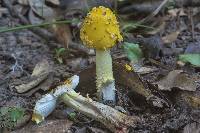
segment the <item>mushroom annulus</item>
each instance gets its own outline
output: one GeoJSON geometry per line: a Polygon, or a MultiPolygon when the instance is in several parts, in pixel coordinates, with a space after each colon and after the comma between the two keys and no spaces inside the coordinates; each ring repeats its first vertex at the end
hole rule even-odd
{"type": "Polygon", "coordinates": [[[112,59],[110,53],[110,48],[114,46],[117,42],[122,42],[123,38],[120,33],[119,25],[116,17],[114,13],[108,8],[101,6],[97,7],[94,7],[87,15],[84,21],[80,30],[80,37],[84,45],[88,46],[88,47],[96,49],[96,79],[97,95],[100,101],[106,102],[109,101],[114,103],[116,102],[115,89],[115,81],[113,76],[112,65],[112,59]]]}

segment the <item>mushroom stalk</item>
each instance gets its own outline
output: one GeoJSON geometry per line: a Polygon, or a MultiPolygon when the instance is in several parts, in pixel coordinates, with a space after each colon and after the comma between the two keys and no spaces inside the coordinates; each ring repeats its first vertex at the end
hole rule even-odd
{"type": "Polygon", "coordinates": [[[115,102],[115,82],[113,77],[112,64],[112,59],[110,54],[110,50],[96,50],[96,83],[98,96],[99,100],[103,99],[103,102],[110,101],[115,102]]]}

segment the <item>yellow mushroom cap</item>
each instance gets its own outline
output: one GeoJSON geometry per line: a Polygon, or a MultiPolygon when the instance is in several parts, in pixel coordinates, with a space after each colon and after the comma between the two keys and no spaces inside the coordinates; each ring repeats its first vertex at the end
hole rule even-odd
{"type": "Polygon", "coordinates": [[[92,48],[100,49],[105,49],[110,48],[116,44],[116,42],[119,42],[123,40],[122,36],[121,36],[118,23],[116,17],[112,11],[108,8],[102,7],[104,6],[100,6],[98,7],[94,7],[87,15],[82,25],[82,27],[80,31],[80,37],[84,44],[89,47],[92,48]]]}

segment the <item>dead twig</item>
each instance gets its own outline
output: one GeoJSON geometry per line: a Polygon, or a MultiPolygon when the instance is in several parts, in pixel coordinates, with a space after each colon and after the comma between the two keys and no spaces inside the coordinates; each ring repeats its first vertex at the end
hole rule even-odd
{"type": "Polygon", "coordinates": [[[191,7],[189,7],[189,17],[191,26],[192,38],[193,42],[195,38],[194,32],[194,28],[193,15],[193,11],[191,7]]]}
{"type": "Polygon", "coordinates": [[[158,6],[159,7],[155,9],[157,10],[154,10],[151,14],[140,21],[139,23],[144,23],[150,20],[159,13],[159,12],[162,8],[168,1],[169,0],[163,0],[163,2],[158,6]]]}

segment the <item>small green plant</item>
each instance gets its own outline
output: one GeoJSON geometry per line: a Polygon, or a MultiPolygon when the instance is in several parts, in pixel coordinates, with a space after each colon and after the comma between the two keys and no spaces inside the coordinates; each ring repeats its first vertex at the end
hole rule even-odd
{"type": "Polygon", "coordinates": [[[200,67],[200,54],[182,54],[178,56],[178,60],[179,60],[185,63],[189,63],[197,67],[200,67]]]}
{"type": "Polygon", "coordinates": [[[175,3],[176,5],[175,0],[169,0],[167,4],[166,3],[166,7],[168,10],[176,8],[175,7],[175,3]]]}
{"type": "Polygon", "coordinates": [[[55,51],[56,53],[54,54],[56,54],[55,57],[57,61],[61,64],[63,64],[63,60],[62,56],[65,54],[63,53],[67,50],[64,48],[59,48],[55,49],[55,51]]]}
{"type": "Polygon", "coordinates": [[[140,48],[138,44],[131,43],[125,42],[124,43],[123,48],[128,58],[131,62],[135,63],[139,62],[139,59],[140,61],[143,57],[143,54],[141,49],[140,48]]]}
{"type": "Polygon", "coordinates": [[[68,116],[70,120],[75,121],[76,120],[76,116],[77,116],[75,112],[71,112],[68,116]]]}
{"type": "Polygon", "coordinates": [[[23,119],[23,118],[25,114],[25,110],[23,108],[15,107],[3,107],[1,108],[0,109],[0,127],[3,128],[12,129],[16,126],[17,122],[18,121],[22,119],[23,119]]]}

